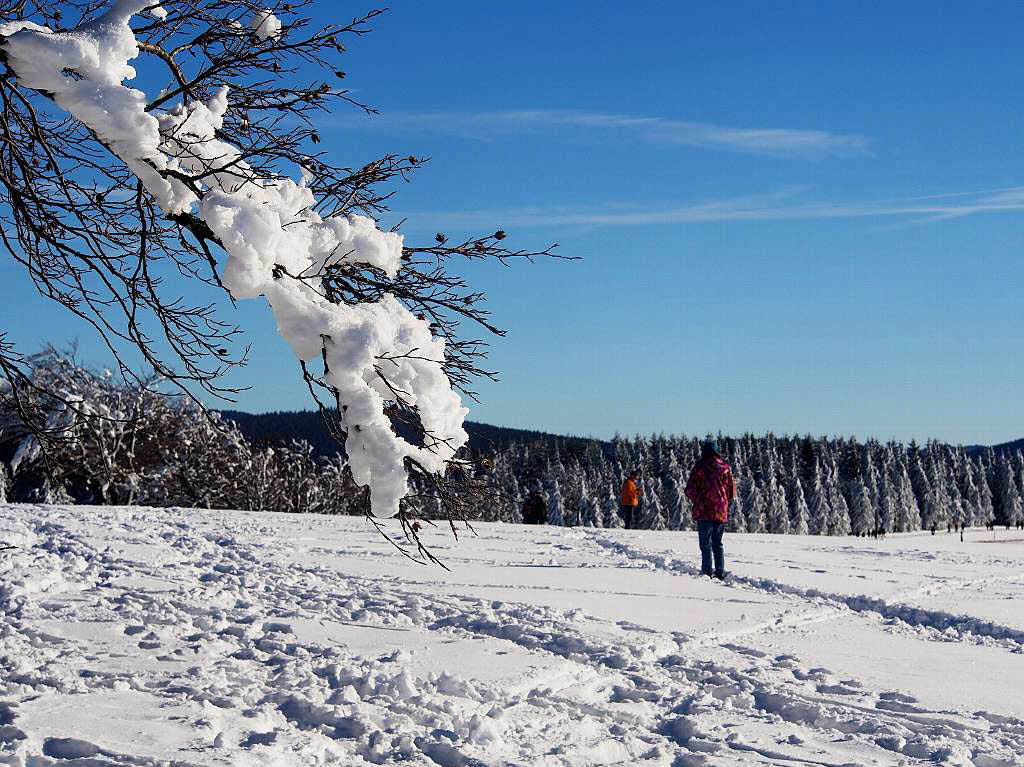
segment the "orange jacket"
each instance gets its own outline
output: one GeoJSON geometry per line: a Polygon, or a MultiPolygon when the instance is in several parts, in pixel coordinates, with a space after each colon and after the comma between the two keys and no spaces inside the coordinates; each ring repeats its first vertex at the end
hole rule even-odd
{"type": "Polygon", "coordinates": [[[622,486],[621,495],[621,504],[624,506],[638,506],[640,497],[638,488],[635,480],[631,479],[627,479],[622,486]]]}

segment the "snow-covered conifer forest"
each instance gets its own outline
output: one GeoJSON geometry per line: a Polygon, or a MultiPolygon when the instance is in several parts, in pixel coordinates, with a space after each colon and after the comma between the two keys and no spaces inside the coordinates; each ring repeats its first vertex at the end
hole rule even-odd
{"type": "MultiPolygon", "coordinates": [[[[176,400],[118,382],[113,376],[81,366],[69,355],[50,349],[32,358],[33,382],[62,395],[35,408],[49,407],[48,422],[65,427],[64,437],[46,455],[15,409],[0,411],[0,456],[7,498],[24,501],[175,506],[359,515],[367,510],[365,491],[354,482],[345,455],[321,456],[303,439],[268,445],[254,445],[231,420],[208,416],[186,400],[176,400]],[[63,406],[68,399],[77,402],[74,412],[63,406]]],[[[1024,454],[1019,450],[970,449],[933,442],[922,445],[856,439],[743,435],[717,438],[734,471],[738,491],[729,521],[733,532],[828,535],[859,535],[1024,524],[1024,454]]],[[[576,438],[515,441],[495,449],[484,446],[459,453],[477,491],[465,500],[469,520],[522,523],[524,504],[539,497],[550,525],[619,528],[618,489],[630,470],[640,471],[642,498],[638,529],[687,530],[694,524],[683,488],[700,451],[701,438],[653,436],[603,442],[576,438]]],[[[428,519],[444,518],[433,486],[423,483],[409,495],[410,514],[428,519]]]]}

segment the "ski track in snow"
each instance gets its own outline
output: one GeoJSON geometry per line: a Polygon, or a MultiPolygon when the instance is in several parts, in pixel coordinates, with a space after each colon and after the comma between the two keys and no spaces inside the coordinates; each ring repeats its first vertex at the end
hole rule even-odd
{"type": "MultiPolygon", "coordinates": [[[[972,579],[952,579],[919,587],[888,599],[880,599],[872,596],[841,594],[802,588],[771,579],[731,575],[724,586],[794,596],[815,606],[811,609],[747,627],[729,636],[734,638],[773,627],[799,626],[832,619],[848,613],[875,613],[883,619],[930,631],[927,635],[939,641],[961,640],[990,644],[994,642],[1018,654],[1024,653],[1024,631],[966,615],[955,615],[947,612],[927,609],[903,603],[914,598],[934,596],[942,593],[999,583],[1024,584],[1024,574],[1007,576],[972,579]]],[[[608,538],[598,533],[593,536],[594,542],[611,550],[631,561],[644,563],[654,568],[690,576],[700,576],[700,569],[688,562],[608,538]]],[[[722,639],[722,635],[710,634],[697,640],[706,643],[713,643],[722,639]]]]}
{"type": "MultiPolygon", "coordinates": [[[[508,765],[782,765],[941,764],[986,767],[1024,766],[1024,720],[995,713],[929,709],[903,690],[877,690],[814,665],[814,656],[774,655],[735,643],[742,635],[832,619],[835,615],[871,613],[967,641],[987,641],[1019,652],[1024,636],[1010,627],[872,597],[817,592],[768,579],[738,576],[720,588],[769,593],[794,604],[796,611],[768,623],[696,636],[529,602],[531,589],[516,587],[514,567],[504,569],[508,582],[455,583],[431,593],[433,569],[409,570],[399,554],[374,538],[361,519],[316,518],[169,509],[17,506],[0,506],[0,538],[20,548],[0,556],[0,763],[25,767],[112,767],[119,765],[403,764],[448,767],[508,765]],[[303,549],[288,537],[296,531],[351,535],[352,542],[303,549]],[[457,593],[510,587],[523,601],[499,600],[457,593]],[[395,571],[380,575],[357,571],[355,559],[395,571]]],[[[590,567],[647,568],[692,576],[696,567],[602,531],[565,530],[560,550],[578,554],[590,567]]],[[[534,541],[536,528],[480,526],[521,543],[534,541]]],[[[954,589],[974,583],[964,579],[940,587],[954,589]]]]}

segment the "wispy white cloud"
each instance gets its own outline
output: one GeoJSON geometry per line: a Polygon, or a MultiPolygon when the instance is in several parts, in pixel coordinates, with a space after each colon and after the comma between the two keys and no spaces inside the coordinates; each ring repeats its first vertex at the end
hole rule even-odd
{"type": "Polygon", "coordinates": [[[448,134],[486,142],[503,136],[560,132],[576,137],[599,135],[606,139],[618,136],[652,143],[723,150],[751,154],[798,158],[848,157],[870,155],[870,139],[857,134],[814,130],[779,128],[743,128],[655,117],[550,109],[507,110],[506,111],[393,113],[335,123],[339,127],[369,127],[408,132],[427,132],[448,134]]]}
{"type": "Polygon", "coordinates": [[[774,193],[660,207],[628,205],[612,205],[585,207],[541,207],[508,209],[405,213],[410,225],[424,224],[433,227],[474,227],[499,225],[505,228],[543,228],[573,226],[627,226],[680,224],[735,221],[783,221],[843,219],[894,219],[911,224],[989,213],[1024,211],[1024,186],[1004,189],[868,201],[838,202],[803,202],[798,198],[807,190],[800,188],[788,188],[774,193]]]}

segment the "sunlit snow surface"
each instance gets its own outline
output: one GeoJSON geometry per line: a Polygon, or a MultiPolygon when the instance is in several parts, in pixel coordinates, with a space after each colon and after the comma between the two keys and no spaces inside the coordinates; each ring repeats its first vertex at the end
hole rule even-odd
{"type": "Polygon", "coordinates": [[[0,555],[0,764],[76,767],[114,765],[586,765],[879,764],[1024,765],[1024,542],[1013,531],[970,531],[964,544],[953,534],[892,536],[886,540],[727,535],[727,553],[734,578],[726,585],[696,577],[694,534],[481,524],[457,543],[442,529],[425,533],[452,572],[410,563],[360,519],[184,510],[0,505],[0,542],[19,546],[0,555]]]}

